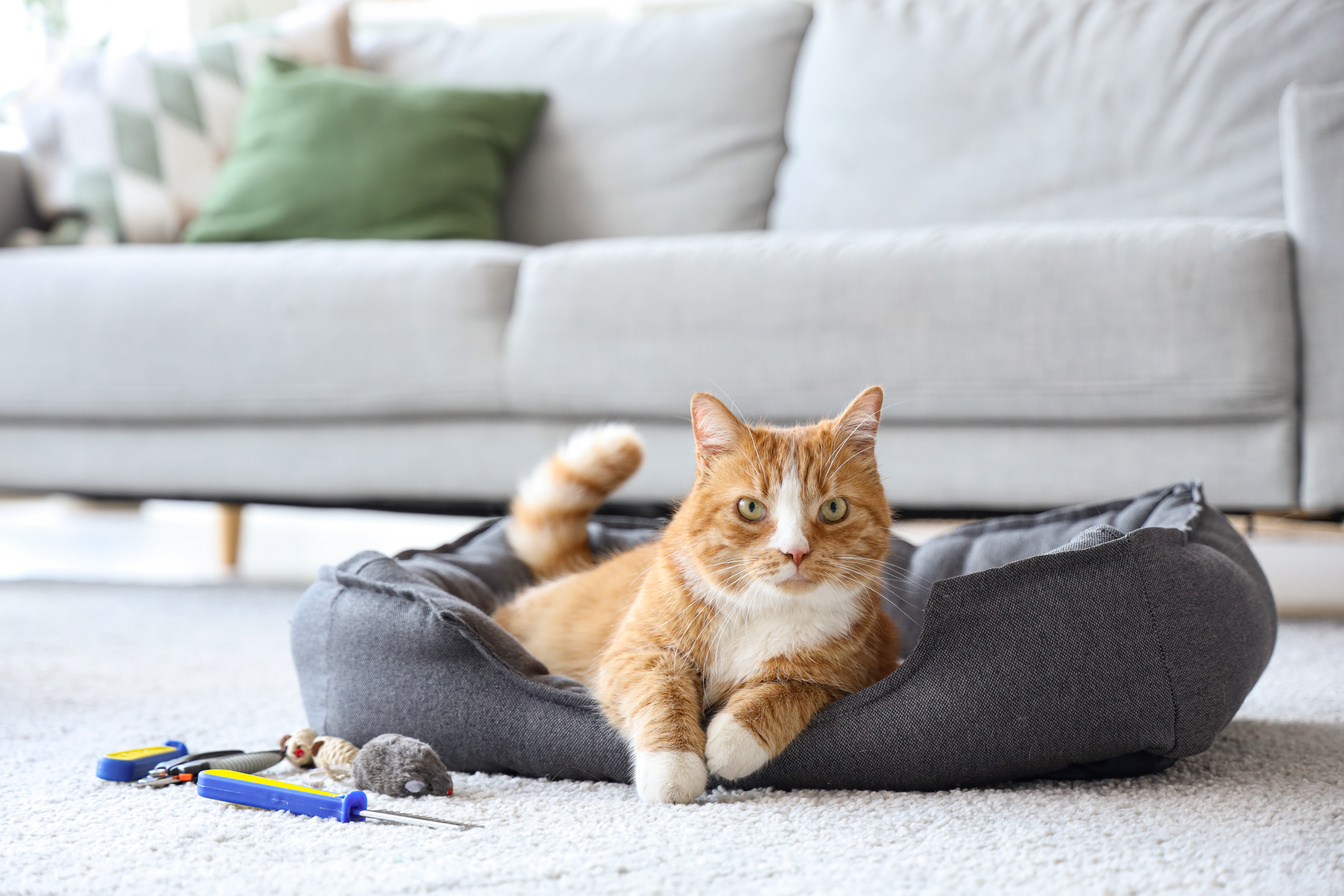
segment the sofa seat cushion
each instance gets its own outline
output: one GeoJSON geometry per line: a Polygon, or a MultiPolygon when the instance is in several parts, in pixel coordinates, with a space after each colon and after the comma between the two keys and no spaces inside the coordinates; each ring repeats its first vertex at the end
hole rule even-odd
{"type": "Polygon", "coordinates": [[[397,416],[496,411],[500,408],[499,353],[520,262],[528,249],[508,244],[463,241],[402,243],[302,241],[259,245],[135,246],[0,250],[0,417],[129,420],[397,416]]]}
{"type": "Polygon", "coordinates": [[[912,226],[941,223],[1163,216],[1283,216],[1278,117],[1279,98],[1290,82],[1344,81],[1344,5],[1334,0],[1052,0],[839,0],[819,5],[799,58],[788,123],[789,154],[783,163],[770,226],[785,230],[912,226]]]}
{"type": "Polygon", "coordinates": [[[1295,392],[1295,337],[1288,244],[1281,221],[1189,220],[1116,223],[953,227],[840,234],[748,234],[578,243],[537,250],[524,261],[506,352],[506,388],[511,409],[527,413],[614,414],[684,418],[693,391],[716,391],[749,411],[782,421],[829,415],[863,384],[882,383],[888,391],[883,423],[911,422],[1252,420],[1291,416],[1295,392]]]}
{"type": "Polygon", "coordinates": [[[549,23],[479,28],[419,28],[361,35],[355,44],[366,67],[402,79],[476,87],[541,90],[549,99],[533,140],[516,161],[504,210],[504,237],[521,243],[542,244],[586,238],[715,232],[764,228],[778,166],[784,154],[784,124],[795,61],[812,13],[809,5],[793,2],[772,2],[719,10],[673,13],[629,21],[549,23]]]}

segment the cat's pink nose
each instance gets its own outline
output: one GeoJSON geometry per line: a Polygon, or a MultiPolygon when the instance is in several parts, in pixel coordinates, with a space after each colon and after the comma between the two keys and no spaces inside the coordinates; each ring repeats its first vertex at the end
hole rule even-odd
{"type": "Polygon", "coordinates": [[[799,547],[783,551],[786,555],[792,557],[795,567],[799,568],[803,559],[809,552],[807,548],[803,547],[799,547]]]}

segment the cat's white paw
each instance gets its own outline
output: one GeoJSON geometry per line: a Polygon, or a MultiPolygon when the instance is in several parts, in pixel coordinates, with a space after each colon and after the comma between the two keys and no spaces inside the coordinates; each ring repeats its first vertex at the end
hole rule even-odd
{"type": "Polygon", "coordinates": [[[703,792],[707,783],[707,773],[704,760],[694,752],[672,751],[638,751],[635,755],[635,781],[638,794],[647,803],[690,803],[703,792]]]}
{"type": "Polygon", "coordinates": [[[731,712],[720,712],[711,721],[707,729],[706,758],[709,771],[723,779],[734,780],[744,777],[758,770],[771,758],[766,749],[749,730],[736,721],[731,712]]]}

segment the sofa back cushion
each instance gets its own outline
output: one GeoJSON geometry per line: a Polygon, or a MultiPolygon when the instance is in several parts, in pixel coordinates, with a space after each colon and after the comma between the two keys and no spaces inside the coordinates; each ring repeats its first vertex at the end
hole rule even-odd
{"type": "Polygon", "coordinates": [[[811,15],[810,7],[796,2],[777,2],[734,9],[658,15],[630,22],[587,22],[465,29],[448,26],[356,36],[356,49],[367,67],[399,78],[458,85],[532,89],[548,94],[548,104],[532,141],[517,161],[504,211],[504,236],[511,241],[538,244],[594,237],[673,234],[764,229],[778,166],[784,152],[784,119],[796,56],[811,15]]]}
{"type": "Polygon", "coordinates": [[[887,391],[884,425],[1138,424],[1294,419],[1296,390],[1291,254],[1282,221],[1207,219],[976,225],[825,234],[719,234],[656,239],[588,241],[534,251],[522,263],[503,352],[506,401],[514,413],[598,419],[611,416],[684,420],[690,394],[703,389],[729,396],[747,412],[781,423],[826,416],[866,384],[881,383],[887,391]]]}
{"type": "Polygon", "coordinates": [[[782,167],[770,226],[784,230],[909,226],[929,223],[1157,216],[1283,216],[1277,112],[1281,92],[1294,80],[1317,82],[1344,79],[1344,3],[1324,0],[842,0],[819,5],[798,64],[787,133],[790,152],[782,167]]]}

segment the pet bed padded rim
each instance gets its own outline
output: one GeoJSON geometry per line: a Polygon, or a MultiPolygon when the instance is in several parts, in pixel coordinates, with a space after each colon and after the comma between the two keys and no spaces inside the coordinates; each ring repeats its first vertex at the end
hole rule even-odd
{"type": "MultiPolygon", "coordinates": [[[[376,587],[372,590],[419,602],[429,609],[436,617],[464,635],[467,639],[490,663],[507,676],[519,679],[525,687],[534,690],[537,696],[567,707],[587,708],[597,703],[589,690],[579,682],[564,676],[547,673],[544,664],[534,658],[538,672],[526,674],[498,654],[491,645],[480,639],[476,630],[462,619],[417,592],[392,586],[376,587]]],[[[395,562],[384,555],[376,554],[360,565],[351,573],[333,569],[333,581],[345,588],[369,588],[369,580],[361,576],[370,567],[395,562]]],[[[489,616],[467,602],[463,601],[467,606],[457,612],[471,618],[478,618],[485,624],[499,626],[489,616]]],[[[468,535],[479,534],[498,522],[497,517],[468,535]]],[[[427,579],[421,579],[427,587],[437,587],[427,579]]],[[[448,550],[450,546],[445,546],[437,550],[448,550]]],[[[339,599],[339,592],[332,601],[339,599]]]]}
{"type": "MultiPolygon", "coordinates": [[[[819,713],[833,713],[847,708],[861,709],[873,701],[883,699],[913,675],[933,647],[930,637],[939,627],[929,626],[930,617],[943,621],[942,605],[961,579],[1010,568],[1053,555],[1062,567],[1076,562],[1078,550],[1062,554],[1037,554],[988,570],[969,571],[935,583],[928,604],[923,634],[901,665],[881,681],[826,705],[819,713]]],[[[527,674],[514,666],[478,637],[472,627],[420,594],[376,580],[375,589],[423,603],[442,620],[465,634],[475,647],[501,672],[520,679],[541,698],[569,707],[587,707],[598,703],[589,690],[576,680],[546,672],[544,664],[534,658],[538,672],[527,674]]],[[[1069,518],[1076,508],[1065,507],[1032,515],[1015,515],[974,522],[958,527],[957,532],[966,533],[1035,527],[1039,523],[1069,518]]],[[[376,552],[367,552],[367,560],[350,573],[329,566],[333,580],[344,587],[370,587],[371,581],[361,576],[369,566],[411,558],[422,551],[406,550],[391,558],[376,552]]],[[[1189,524],[1201,512],[1202,496],[1199,483],[1192,483],[1196,503],[1187,508],[1181,528],[1163,525],[1154,532],[1169,532],[1181,548],[1188,544],[1189,524]]],[[[434,549],[433,553],[452,553],[503,521],[503,516],[489,519],[451,542],[434,549]]],[[[1144,581],[1149,624],[1163,659],[1174,716],[1176,711],[1174,693],[1171,689],[1171,672],[1152,611],[1150,594],[1144,581]]],[[[658,525],[641,526],[639,520],[619,517],[598,517],[600,524],[657,531],[658,525]]],[[[498,626],[491,617],[464,600],[465,612],[490,626],[498,626]]],[[[1110,543],[1079,549],[1083,551],[1101,551],[1133,538],[1139,531],[1133,530],[1110,543]]],[[[1095,505],[1098,513],[1121,508],[1133,502],[1132,497],[1095,505]]],[[[1139,527],[1146,529],[1160,502],[1139,527]]],[[[425,586],[436,587],[432,580],[416,575],[425,586]]],[[[1132,561],[1132,543],[1124,547],[1125,556],[1132,561]]]]}
{"type": "MultiPolygon", "coordinates": [[[[961,599],[967,583],[1068,569],[1086,557],[1125,564],[1137,569],[1148,635],[1161,662],[1170,719],[1160,743],[1151,744],[1149,750],[1118,756],[1098,756],[1092,765],[1114,768],[1132,766],[1143,772],[1167,766],[1174,757],[1204,750],[1211,735],[1182,744],[1177,696],[1168,649],[1155,613],[1150,580],[1135,556],[1136,546],[1179,551],[1190,547],[1191,525],[1208,509],[1198,483],[1184,483],[1140,496],[1085,507],[1095,514],[1121,510],[1142,498],[1154,498],[1147,514],[1122,536],[1104,543],[1061,553],[1037,553],[992,568],[968,571],[936,581],[927,601],[923,631],[903,665],[881,682],[829,705],[819,713],[816,720],[862,714],[866,708],[891,696],[914,678],[929,659],[936,656],[946,626],[977,607],[961,599]],[[1185,489],[1190,499],[1179,514],[1167,515],[1163,500],[1185,489]],[[1160,526],[1149,525],[1163,510],[1160,526]]],[[[349,589],[370,590],[421,604],[436,620],[445,621],[483,657],[492,674],[524,689],[528,696],[571,710],[597,711],[597,701],[587,689],[571,679],[547,674],[544,665],[528,654],[484,612],[463,596],[448,592],[426,576],[400,563],[423,553],[457,552],[499,524],[491,519],[434,552],[404,551],[394,560],[374,552],[363,552],[336,568],[324,567],[321,579],[338,586],[329,603],[332,610],[349,589]],[[492,640],[508,639],[517,649],[508,651],[527,659],[520,664],[501,654],[492,640]],[[426,596],[425,588],[443,594],[448,607],[426,596]]],[[[1044,522],[1075,519],[1083,508],[1074,507],[1038,514],[992,519],[959,527],[956,532],[970,535],[1037,526],[1044,522]]],[[[333,678],[323,671],[326,687],[321,706],[309,706],[310,714],[324,714],[331,703],[333,678]]],[[[656,530],[643,521],[615,519],[600,521],[615,528],[656,530]]],[[[1059,770],[1062,777],[1078,777],[1070,771],[1090,763],[1084,759],[1059,770]]],[[[476,580],[482,590],[493,593],[483,582],[476,580]]],[[[1195,545],[1217,554],[1217,548],[1195,545]]],[[[328,662],[324,643],[322,665],[328,662]]]]}

